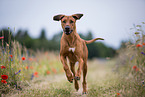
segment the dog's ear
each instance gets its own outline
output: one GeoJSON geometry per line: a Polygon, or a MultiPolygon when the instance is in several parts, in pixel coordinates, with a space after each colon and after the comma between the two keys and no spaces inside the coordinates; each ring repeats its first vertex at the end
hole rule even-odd
{"type": "Polygon", "coordinates": [[[77,20],[80,19],[83,15],[84,14],[75,14],[71,16],[77,20]]]}
{"type": "Polygon", "coordinates": [[[53,17],[53,20],[58,21],[62,19],[65,15],[60,15],[62,14],[58,15],[57,15],[53,17]]]}

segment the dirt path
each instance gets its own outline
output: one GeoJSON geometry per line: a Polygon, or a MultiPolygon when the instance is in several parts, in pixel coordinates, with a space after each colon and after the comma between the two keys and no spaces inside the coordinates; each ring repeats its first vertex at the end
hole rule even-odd
{"type": "MultiPolygon", "coordinates": [[[[61,97],[94,97],[99,95],[101,95],[97,93],[101,90],[98,91],[97,90],[98,88],[101,89],[105,86],[105,88],[110,86],[106,86],[104,85],[109,85],[104,83],[109,82],[114,80],[111,79],[115,76],[112,73],[112,65],[110,65],[114,63],[112,63],[104,61],[92,61],[94,62],[89,62],[89,68],[87,77],[88,87],[88,94],[86,95],[82,95],[82,90],[81,81],[79,82],[80,84],[80,88],[78,92],[75,91],[73,84],[69,83],[66,79],[65,74],[52,75],[40,77],[35,79],[31,82],[30,86],[24,89],[24,90],[17,93],[13,95],[10,96],[12,97],[33,97],[31,96],[42,97],[61,97]],[[111,77],[108,76],[112,75],[111,76],[111,77]]],[[[100,91],[104,92],[103,91],[103,90],[100,91]]]]}

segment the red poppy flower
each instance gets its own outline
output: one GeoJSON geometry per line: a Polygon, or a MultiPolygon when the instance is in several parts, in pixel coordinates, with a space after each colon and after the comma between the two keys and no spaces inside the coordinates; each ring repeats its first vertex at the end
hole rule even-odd
{"type": "Polygon", "coordinates": [[[117,93],[117,96],[121,95],[119,94],[121,93],[117,93]]]}
{"type": "Polygon", "coordinates": [[[1,78],[4,80],[8,79],[8,76],[6,75],[1,75],[1,78]]]}
{"type": "Polygon", "coordinates": [[[144,43],[141,45],[145,45],[145,41],[144,43]]]}
{"type": "Polygon", "coordinates": [[[48,74],[50,74],[50,71],[45,72],[48,74]]]}
{"type": "Polygon", "coordinates": [[[27,69],[30,67],[26,66],[26,70],[27,69]]]}
{"type": "Polygon", "coordinates": [[[22,57],[23,62],[25,59],[25,57],[22,57]]]}
{"type": "Polygon", "coordinates": [[[36,72],[35,71],[34,76],[38,75],[38,72],[36,72]]]}
{"type": "Polygon", "coordinates": [[[38,72],[35,72],[34,75],[35,77],[39,77],[38,74],[38,72]]]}
{"type": "Polygon", "coordinates": [[[4,39],[4,36],[1,36],[0,39],[4,39]]]}
{"type": "Polygon", "coordinates": [[[6,67],[5,66],[1,66],[1,69],[5,69],[6,67]]]}
{"type": "Polygon", "coordinates": [[[133,66],[133,69],[137,69],[137,66],[133,66]]]}
{"type": "Polygon", "coordinates": [[[1,80],[2,83],[6,84],[7,83],[6,80],[1,80]]]}
{"type": "Polygon", "coordinates": [[[136,72],[139,71],[139,67],[138,69],[137,66],[133,66],[133,68],[136,72]]]}
{"type": "Polygon", "coordinates": [[[142,47],[142,45],[141,44],[137,44],[136,47],[142,47]]]}
{"type": "Polygon", "coordinates": [[[11,59],[13,56],[14,55],[10,55],[11,59]]]}

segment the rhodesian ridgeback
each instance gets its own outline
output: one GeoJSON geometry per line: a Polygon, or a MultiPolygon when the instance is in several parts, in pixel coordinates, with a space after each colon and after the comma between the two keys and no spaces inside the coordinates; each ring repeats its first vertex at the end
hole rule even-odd
{"type": "Polygon", "coordinates": [[[74,81],[75,89],[78,90],[79,90],[79,87],[78,80],[80,80],[81,76],[81,71],[83,71],[83,80],[82,84],[83,88],[83,92],[81,93],[86,94],[87,92],[87,84],[86,80],[87,68],[88,50],[86,44],[92,43],[93,42],[97,40],[105,40],[101,38],[96,38],[88,41],[81,39],[79,35],[76,30],[76,20],[78,20],[84,15],[82,14],[75,14],[70,16],[62,15],[61,14],[53,17],[53,20],[57,21],[61,20],[61,25],[63,30],[63,34],[61,38],[60,45],[60,58],[63,65],[64,71],[65,69],[66,76],[69,82],[72,83],[73,83],[73,79],[74,81]],[[77,72],[75,72],[75,63],[77,62],[79,63],[78,66],[77,72]],[[67,57],[68,59],[70,64],[70,68],[69,70],[69,66],[67,64],[67,57]],[[71,72],[70,70],[71,69],[71,72]]]}

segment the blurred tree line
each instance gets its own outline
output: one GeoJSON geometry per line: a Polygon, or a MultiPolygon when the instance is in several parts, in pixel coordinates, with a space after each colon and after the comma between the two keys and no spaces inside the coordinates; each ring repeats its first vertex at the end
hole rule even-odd
{"type": "MultiPolygon", "coordinates": [[[[45,29],[42,29],[39,37],[34,39],[30,37],[27,30],[23,31],[24,30],[18,30],[18,31],[14,36],[10,30],[4,28],[0,30],[0,36],[2,36],[2,32],[3,32],[5,39],[4,37],[4,41],[8,43],[9,37],[11,34],[11,40],[15,40],[19,41],[22,45],[26,46],[28,49],[37,50],[37,49],[47,51],[45,50],[54,51],[59,51],[60,47],[60,42],[61,36],[63,32],[60,32],[56,34],[52,37],[53,38],[48,40],[46,37],[46,33],[45,29]]],[[[90,59],[96,57],[102,58],[109,57],[114,57],[116,54],[116,50],[110,47],[108,47],[102,43],[100,42],[93,42],[95,43],[87,44],[89,55],[89,57],[90,59]]],[[[81,38],[85,40],[89,40],[94,38],[91,32],[87,32],[89,33],[87,35],[79,34],[81,38]]],[[[1,40],[0,42],[1,44],[1,40]]]]}

